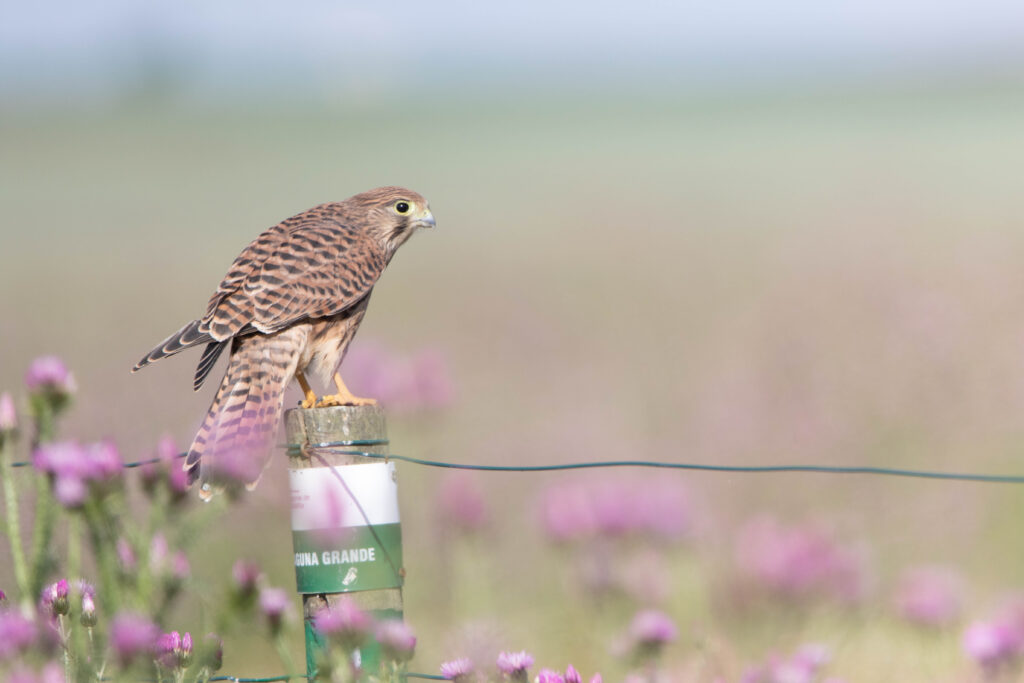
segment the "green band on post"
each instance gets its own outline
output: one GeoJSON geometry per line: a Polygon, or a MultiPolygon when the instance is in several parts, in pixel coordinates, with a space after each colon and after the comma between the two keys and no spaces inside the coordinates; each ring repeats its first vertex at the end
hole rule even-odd
{"type": "Polygon", "coordinates": [[[400,523],[345,529],[343,537],[337,537],[332,541],[330,531],[310,530],[293,530],[294,559],[297,588],[299,593],[340,593],[401,587],[403,582],[400,572],[403,562],[400,523]]]}

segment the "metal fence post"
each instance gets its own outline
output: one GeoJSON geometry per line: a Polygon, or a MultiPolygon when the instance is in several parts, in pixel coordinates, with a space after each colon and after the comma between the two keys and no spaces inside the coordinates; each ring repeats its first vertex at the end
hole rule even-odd
{"type": "MultiPolygon", "coordinates": [[[[311,679],[317,674],[317,656],[326,646],[312,627],[312,618],[322,609],[334,605],[346,595],[376,618],[403,618],[402,582],[404,576],[394,463],[344,452],[357,451],[385,455],[389,452],[384,412],[377,406],[340,406],[334,407],[288,410],[285,414],[287,443],[305,446],[305,450],[289,448],[289,472],[291,484],[293,541],[298,592],[302,594],[305,630],[307,673],[311,679]],[[335,446],[317,448],[318,444],[339,444],[335,446]]],[[[380,662],[379,646],[373,641],[359,650],[360,665],[367,672],[376,673],[380,662]]]]}

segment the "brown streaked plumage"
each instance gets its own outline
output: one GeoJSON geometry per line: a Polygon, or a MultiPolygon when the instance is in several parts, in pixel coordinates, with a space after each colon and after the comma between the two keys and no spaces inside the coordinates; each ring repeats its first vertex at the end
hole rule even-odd
{"type": "Polygon", "coordinates": [[[326,383],[333,374],[339,394],[325,397],[318,405],[329,405],[373,402],[352,396],[335,372],[363,318],[372,289],[396,251],[417,228],[435,225],[426,200],[415,192],[397,187],[383,187],[334,203],[323,204],[288,219],[264,232],[238,256],[209,302],[206,313],[166,339],[135,366],[133,372],[157,360],[201,344],[206,345],[195,374],[194,387],[198,391],[221,353],[227,348],[231,351],[227,370],[200,429],[190,448],[184,466],[193,482],[198,477],[202,482],[201,496],[209,498],[218,460],[237,473],[240,456],[245,479],[254,486],[267,462],[283,408],[284,391],[294,376],[306,394],[305,408],[317,403],[303,375],[308,371],[319,376],[326,383]]]}

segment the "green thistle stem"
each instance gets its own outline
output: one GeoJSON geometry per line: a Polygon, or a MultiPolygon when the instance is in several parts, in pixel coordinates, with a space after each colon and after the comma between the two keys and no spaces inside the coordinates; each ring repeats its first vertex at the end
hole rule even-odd
{"type": "Polygon", "coordinates": [[[295,668],[294,661],[291,654],[284,637],[284,629],[278,629],[278,632],[274,634],[274,644],[286,674],[291,677],[295,677],[295,668]]]}
{"type": "Polygon", "coordinates": [[[4,518],[5,531],[8,537],[10,546],[16,585],[20,594],[20,607],[27,616],[32,614],[32,599],[34,595],[29,584],[28,569],[20,532],[19,508],[16,488],[13,481],[8,444],[10,439],[0,435],[0,486],[2,486],[6,510],[6,514],[4,518]]]}
{"type": "Polygon", "coordinates": [[[75,676],[73,662],[70,649],[70,635],[68,627],[68,618],[64,615],[58,615],[58,632],[62,650],[66,681],[75,681],[75,676]]]}
{"type": "MultiPolygon", "coordinates": [[[[31,579],[30,594],[33,598],[39,594],[48,576],[52,559],[50,545],[56,519],[57,505],[52,493],[48,476],[37,475],[35,479],[36,485],[36,494],[32,549],[31,579]]],[[[39,445],[53,440],[56,433],[56,413],[53,404],[43,396],[32,396],[32,411],[36,419],[35,425],[36,429],[31,451],[35,451],[39,445]]]]}
{"type": "Polygon", "coordinates": [[[67,575],[69,579],[73,580],[81,577],[82,550],[81,533],[81,520],[78,514],[72,514],[68,516],[67,529],[67,575]]]}
{"type": "Polygon", "coordinates": [[[116,612],[118,592],[115,554],[115,541],[107,530],[107,521],[104,517],[101,503],[91,496],[83,506],[91,549],[99,570],[100,590],[97,597],[104,603],[105,613],[110,614],[116,612]]]}

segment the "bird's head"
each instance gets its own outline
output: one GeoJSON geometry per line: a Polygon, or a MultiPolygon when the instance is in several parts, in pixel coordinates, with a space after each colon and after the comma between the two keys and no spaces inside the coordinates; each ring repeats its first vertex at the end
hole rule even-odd
{"type": "Polygon", "coordinates": [[[420,194],[407,189],[393,186],[377,188],[354,196],[345,202],[365,213],[371,232],[391,255],[419,228],[434,228],[435,220],[428,203],[420,194]]]}

